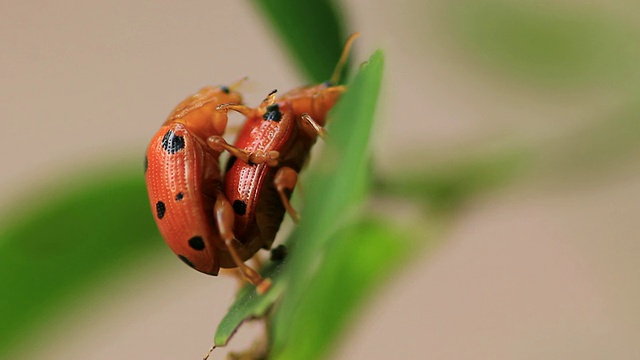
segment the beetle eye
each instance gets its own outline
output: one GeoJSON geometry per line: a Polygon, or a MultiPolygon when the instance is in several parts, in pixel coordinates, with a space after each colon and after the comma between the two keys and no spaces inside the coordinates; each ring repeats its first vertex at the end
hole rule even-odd
{"type": "Polygon", "coordinates": [[[230,89],[226,86],[220,86],[220,90],[227,94],[231,93],[230,92],[230,89]]]}

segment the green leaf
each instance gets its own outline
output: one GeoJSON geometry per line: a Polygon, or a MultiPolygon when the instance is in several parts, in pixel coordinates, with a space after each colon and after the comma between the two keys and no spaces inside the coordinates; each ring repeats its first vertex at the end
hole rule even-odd
{"type": "Polygon", "coordinates": [[[341,53],[345,36],[339,9],[334,5],[334,1],[326,0],[305,1],[293,0],[253,0],[252,2],[263,12],[289,49],[300,67],[311,81],[318,83],[328,80],[333,72],[341,53]]]}
{"type": "Polygon", "coordinates": [[[325,230],[340,223],[346,212],[361,200],[368,186],[370,139],[382,76],[384,62],[382,52],[378,51],[371,58],[368,64],[364,65],[339,103],[333,109],[329,126],[330,135],[326,139],[324,148],[317,166],[308,173],[306,199],[305,217],[300,225],[300,238],[304,238],[306,243],[308,234],[327,238],[325,230]]]}
{"type": "Polygon", "coordinates": [[[49,189],[11,220],[3,219],[5,226],[0,231],[0,282],[2,289],[0,296],[0,358],[19,340],[46,321],[46,317],[65,309],[75,302],[79,293],[95,285],[97,279],[121,271],[128,266],[138,262],[153,249],[157,249],[162,243],[151,215],[141,168],[137,167],[134,171],[124,171],[120,168],[109,169],[96,180],[79,183],[67,182],[64,188],[68,190],[70,184],[76,188],[72,191],[63,191],[56,187],[49,189]]]}
{"type": "Polygon", "coordinates": [[[265,278],[271,278],[272,284],[267,293],[259,296],[256,291],[256,287],[250,284],[245,285],[239,292],[229,310],[218,326],[214,339],[214,344],[218,347],[225,346],[241,324],[247,320],[263,317],[280,295],[285,288],[285,284],[279,276],[286,263],[286,259],[279,263],[271,262],[260,274],[265,278]]]}
{"type": "Polygon", "coordinates": [[[278,322],[273,330],[287,336],[275,345],[272,351],[272,359],[305,359],[309,360],[324,358],[332,348],[341,331],[356,314],[361,305],[374,290],[379,287],[395,272],[402,261],[407,259],[415,244],[407,233],[388,225],[382,219],[369,219],[354,223],[334,234],[324,253],[321,266],[314,277],[307,283],[295,307],[288,307],[284,301],[276,314],[276,322],[280,319],[281,314],[292,313],[285,328],[280,328],[285,325],[278,322]]]}
{"type": "Polygon", "coordinates": [[[351,214],[355,213],[367,190],[368,166],[370,138],[382,75],[384,62],[382,52],[378,51],[371,58],[368,64],[363,66],[346,93],[334,110],[331,124],[323,153],[317,167],[308,176],[304,214],[298,230],[300,240],[291,251],[290,264],[282,274],[287,282],[288,289],[282,296],[282,301],[273,317],[272,337],[273,353],[278,354],[284,350],[291,335],[291,325],[300,319],[296,309],[304,305],[305,294],[311,281],[320,273],[326,271],[321,261],[324,250],[333,245],[335,239],[332,235],[336,229],[347,224],[351,214]]]}

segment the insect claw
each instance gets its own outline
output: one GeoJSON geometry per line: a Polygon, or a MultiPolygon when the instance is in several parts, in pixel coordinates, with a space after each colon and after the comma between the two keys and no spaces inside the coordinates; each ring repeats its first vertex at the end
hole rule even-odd
{"type": "Polygon", "coordinates": [[[270,288],[272,284],[271,280],[268,278],[264,278],[260,283],[256,285],[256,290],[257,294],[262,295],[266,293],[270,288]]]}

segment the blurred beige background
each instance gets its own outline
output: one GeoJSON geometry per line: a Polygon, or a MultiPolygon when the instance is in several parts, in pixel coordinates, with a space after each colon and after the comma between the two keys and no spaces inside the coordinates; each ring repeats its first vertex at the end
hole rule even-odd
{"type": "MultiPolygon", "coordinates": [[[[640,168],[637,152],[598,171],[602,164],[563,176],[563,163],[547,145],[568,134],[579,138],[585,122],[617,112],[630,98],[629,76],[611,77],[564,86],[518,78],[483,63],[483,56],[452,43],[446,17],[438,12],[455,2],[385,1],[348,0],[345,11],[352,28],[364,33],[357,43],[354,58],[364,60],[376,47],[386,50],[387,68],[375,153],[379,166],[389,172],[415,163],[415,158],[441,163],[475,149],[489,151],[517,142],[541,149],[541,164],[513,186],[481,196],[459,214],[438,251],[411,264],[364,310],[335,354],[341,359],[640,359],[640,254],[638,217],[640,213],[640,168]]],[[[57,179],[111,162],[141,158],[147,142],[176,102],[205,85],[229,83],[248,75],[252,81],[244,90],[248,104],[256,104],[272,88],[289,89],[303,82],[270,28],[246,1],[131,2],[122,0],[89,3],[77,1],[33,2],[6,0],[0,4],[0,111],[3,127],[4,171],[0,172],[0,211],[10,212],[13,203],[57,179]]],[[[15,357],[21,359],[199,359],[211,342],[216,325],[232,300],[235,285],[232,279],[202,276],[181,265],[168,253],[155,263],[145,264],[125,282],[110,283],[79,301],[15,357]]],[[[640,5],[630,1],[566,0],[546,3],[564,10],[600,12],[620,23],[634,27],[640,17],[640,5]]],[[[244,349],[261,327],[256,323],[241,329],[228,348],[244,349]]],[[[224,348],[212,357],[223,358],[224,348]]],[[[637,38],[628,41],[637,47],[637,38]]]]}

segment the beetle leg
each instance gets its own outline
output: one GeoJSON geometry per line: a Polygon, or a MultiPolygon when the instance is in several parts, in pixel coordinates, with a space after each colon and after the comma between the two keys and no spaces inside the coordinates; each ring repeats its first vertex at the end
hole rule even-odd
{"type": "Polygon", "coordinates": [[[305,121],[306,123],[307,124],[311,126],[316,134],[322,138],[326,138],[325,137],[327,133],[326,129],[313,120],[309,114],[306,113],[302,114],[301,119],[305,121]]]}
{"type": "Polygon", "coordinates": [[[248,81],[248,76],[246,76],[228,86],[228,88],[234,91],[235,91],[244,83],[248,81]]]}
{"type": "Polygon", "coordinates": [[[298,213],[292,206],[287,195],[291,193],[294,189],[296,185],[298,176],[297,172],[293,169],[289,167],[281,167],[276,173],[274,180],[274,184],[279,194],[283,204],[294,222],[298,223],[300,219],[298,213]]]}
{"type": "Polygon", "coordinates": [[[214,207],[214,213],[218,229],[223,240],[227,248],[243,277],[252,284],[255,285],[259,294],[265,293],[269,288],[271,283],[269,279],[263,279],[256,271],[245,264],[240,257],[236,248],[237,244],[233,232],[234,219],[235,215],[231,205],[222,192],[218,193],[214,207]]]}
{"type": "MultiPolygon", "coordinates": [[[[216,110],[219,111],[224,112],[226,116],[229,110],[233,110],[247,117],[251,116],[255,110],[244,105],[232,103],[225,104],[217,105],[216,110]]],[[[219,132],[220,134],[225,133],[237,133],[243,127],[239,125],[233,126],[227,126],[225,122],[224,131],[219,132]]],[[[248,78],[246,77],[231,85],[230,86],[232,89],[238,86],[248,78]]]]}
{"type": "Polygon", "coordinates": [[[278,163],[279,151],[271,151],[267,152],[261,151],[250,152],[246,150],[240,149],[228,143],[225,139],[220,136],[215,135],[209,137],[207,140],[208,145],[214,150],[220,152],[226,150],[232,155],[245,162],[251,164],[258,164],[265,163],[269,166],[276,166],[278,163]]]}
{"type": "Polygon", "coordinates": [[[249,117],[253,114],[254,110],[254,109],[251,108],[244,105],[231,103],[227,103],[229,104],[222,104],[217,106],[215,110],[227,112],[230,110],[233,110],[245,116],[245,117],[249,117]]]}

